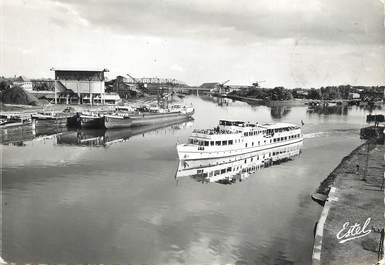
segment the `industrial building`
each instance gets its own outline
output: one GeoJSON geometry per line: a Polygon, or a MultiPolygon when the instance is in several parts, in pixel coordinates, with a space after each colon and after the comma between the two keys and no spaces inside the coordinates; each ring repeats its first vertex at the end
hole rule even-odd
{"type": "Polygon", "coordinates": [[[106,69],[50,69],[55,72],[55,103],[74,104],[88,104],[92,105],[97,104],[116,104],[121,100],[118,94],[112,93],[105,93],[105,77],[104,73],[109,71],[106,69]]]}

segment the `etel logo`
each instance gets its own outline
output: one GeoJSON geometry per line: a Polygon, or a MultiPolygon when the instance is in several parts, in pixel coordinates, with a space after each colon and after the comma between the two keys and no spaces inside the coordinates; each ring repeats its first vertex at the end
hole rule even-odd
{"type": "Polygon", "coordinates": [[[349,222],[345,222],[343,225],[342,229],[338,232],[336,236],[339,241],[339,243],[344,243],[351,240],[362,237],[367,235],[372,231],[370,230],[366,230],[366,229],[369,224],[372,218],[368,218],[362,226],[360,224],[356,223],[352,225],[349,226],[349,222]]]}

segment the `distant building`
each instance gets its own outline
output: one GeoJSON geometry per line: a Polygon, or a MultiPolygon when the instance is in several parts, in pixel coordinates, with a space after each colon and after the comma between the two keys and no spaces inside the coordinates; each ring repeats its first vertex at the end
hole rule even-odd
{"type": "Polygon", "coordinates": [[[349,99],[360,99],[360,94],[358,93],[349,93],[349,99]]]}
{"type": "Polygon", "coordinates": [[[23,76],[18,76],[20,77],[15,78],[12,83],[13,83],[13,86],[18,86],[26,90],[27,91],[32,91],[33,87],[32,81],[29,79],[23,76]]]}
{"type": "Polygon", "coordinates": [[[200,85],[200,88],[213,89],[217,88],[220,83],[216,82],[207,82],[209,83],[204,83],[200,85]]]}
{"type": "MultiPolygon", "coordinates": [[[[105,89],[105,78],[104,73],[108,71],[107,69],[51,69],[55,71],[55,103],[63,103],[70,104],[68,103],[89,104],[105,104],[107,99],[105,89]]],[[[108,98],[114,98],[118,101],[116,95],[108,98]]]]}

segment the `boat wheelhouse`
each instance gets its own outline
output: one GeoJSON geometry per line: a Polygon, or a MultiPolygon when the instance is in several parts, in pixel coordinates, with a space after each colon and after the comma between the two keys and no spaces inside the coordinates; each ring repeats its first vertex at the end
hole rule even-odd
{"type": "Polygon", "coordinates": [[[198,129],[194,130],[188,140],[188,144],[178,144],[177,148],[179,159],[188,160],[219,158],[243,154],[286,145],[303,141],[302,131],[300,127],[294,124],[285,123],[265,124],[251,123],[239,121],[220,120],[219,125],[212,129],[198,129]]]}

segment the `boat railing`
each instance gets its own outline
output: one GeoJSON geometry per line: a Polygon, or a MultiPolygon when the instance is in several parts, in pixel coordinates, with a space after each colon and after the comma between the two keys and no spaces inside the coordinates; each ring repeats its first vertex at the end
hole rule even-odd
{"type": "Polygon", "coordinates": [[[230,134],[234,134],[238,133],[238,132],[230,130],[225,130],[209,129],[195,129],[194,128],[193,133],[196,133],[209,135],[213,135],[230,134]]]}

